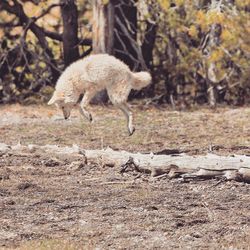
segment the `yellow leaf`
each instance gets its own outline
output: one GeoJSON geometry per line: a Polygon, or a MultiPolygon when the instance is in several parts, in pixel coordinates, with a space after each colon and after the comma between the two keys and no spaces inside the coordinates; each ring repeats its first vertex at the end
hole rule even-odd
{"type": "Polygon", "coordinates": [[[158,0],[159,3],[163,10],[164,9],[166,11],[169,9],[170,5],[170,1],[168,0],[158,0]]]}
{"type": "Polygon", "coordinates": [[[203,31],[205,31],[207,28],[206,16],[204,12],[200,10],[196,13],[196,21],[200,26],[203,31]]]}
{"type": "Polygon", "coordinates": [[[236,5],[242,8],[247,7],[249,4],[250,6],[250,0],[236,0],[236,5]]]}
{"type": "Polygon", "coordinates": [[[222,31],[221,38],[223,41],[227,41],[231,40],[233,35],[232,34],[229,30],[225,29],[222,31]]]}
{"type": "Polygon", "coordinates": [[[198,34],[197,30],[195,26],[196,25],[191,25],[188,31],[188,34],[192,37],[196,38],[198,34]]]}
{"type": "Polygon", "coordinates": [[[222,50],[216,49],[218,50],[214,50],[211,54],[209,58],[209,61],[212,62],[216,62],[220,61],[223,57],[224,54],[222,50]]]}
{"type": "Polygon", "coordinates": [[[184,0],[176,0],[175,2],[177,6],[180,6],[184,4],[184,0]]]}
{"type": "Polygon", "coordinates": [[[109,0],[102,0],[102,2],[105,6],[106,5],[109,3],[109,0]]]}
{"type": "Polygon", "coordinates": [[[40,63],[39,61],[39,66],[42,68],[46,68],[46,63],[45,63],[41,61],[40,63]]]}
{"type": "Polygon", "coordinates": [[[21,73],[23,71],[23,67],[21,66],[19,66],[14,69],[19,73],[21,73]]]}
{"type": "Polygon", "coordinates": [[[212,10],[208,12],[207,15],[207,23],[210,24],[218,23],[223,24],[225,18],[224,14],[215,10],[212,10]]]}
{"type": "Polygon", "coordinates": [[[200,11],[197,11],[196,17],[197,21],[201,22],[206,20],[205,13],[203,11],[199,10],[200,11]]]}

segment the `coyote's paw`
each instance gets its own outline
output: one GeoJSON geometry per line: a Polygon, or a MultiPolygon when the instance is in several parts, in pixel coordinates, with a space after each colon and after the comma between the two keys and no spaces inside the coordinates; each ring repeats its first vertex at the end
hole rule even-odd
{"type": "Polygon", "coordinates": [[[133,135],[134,131],[135,133],[135,128],[133,127],[128,129],[129,135],[129,136],[133,135]]]}
{"type": "Polygon", "coordinates": [[[88,119],[91,124],[93,122],[93,118],[91,114],[89,114],[88,119]]]}

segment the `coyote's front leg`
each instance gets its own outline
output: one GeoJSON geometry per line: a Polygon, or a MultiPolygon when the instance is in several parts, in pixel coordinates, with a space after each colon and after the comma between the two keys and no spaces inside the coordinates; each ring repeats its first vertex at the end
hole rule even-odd
{"type": "Polygon", "coordinates": [[[117,105],[119,109],[121,109],[124,114],[125,114],[127,121],[127,125],[128,131],[130,136],[134,133],[135,129],[133,125],[133,115],[131,110],[126,103],[122,103],[122,104],[117,105]]]}
{"type": "Polygon", "coordinates": [[[81,114],[91,122],[92,122],[93,119],[91,113],[86,109],[89,104],[89,103],[96,93],[95,91],[86,91],[81,102],[80,103],[80,107],[79,109],[81,114]]]}

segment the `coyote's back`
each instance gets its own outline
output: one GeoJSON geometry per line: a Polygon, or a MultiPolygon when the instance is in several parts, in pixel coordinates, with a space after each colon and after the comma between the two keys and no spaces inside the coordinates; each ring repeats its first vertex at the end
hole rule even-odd
{"type": "Polygon", "coordinates": [[[147,72],[132,73],[128,66],[120,60],[114,57],[107,54],[98,54],[96,55],[92,55],[87,57],[79,62],[75,62],[81,64],[81,71],[84,77],[84,80],[97,84],[106,85],[102,87],[107,87],[115,83],[120,83],[125,80],[128,80],[127,84],[131,84],[131,88],[139,90],[140,89],[147,86],[151,81],[151,75],[147,72]]]}

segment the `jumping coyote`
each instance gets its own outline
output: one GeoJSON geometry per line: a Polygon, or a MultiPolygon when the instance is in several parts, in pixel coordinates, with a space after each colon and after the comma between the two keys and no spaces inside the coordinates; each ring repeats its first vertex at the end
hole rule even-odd
{"type": "Polygon", "coordinates": [[[87,107],[92,98],[101,90],[106,89],[111,102],[120,109],[126,116],[129,135],[132,135],[135,130],[133,123],[133,118],[132,113],[127,104],[127,99],[131,89],[139,90],[151,83],[151,75],[147,72],[132,73],[128,66],[118,59],[107,54],[98,54],[96,55],[91,55],[85,58],[72,63],[62,74],[58,80],[52,97],[48,103],[50,105],[55,104],[62,109],[63,113],[65,119],[69,118],[72,109],[77,103],[81,95],[84,94],[79,106],[80,113],[90,121],[92,121],[92,115],[88,112],[87,107]]]}

